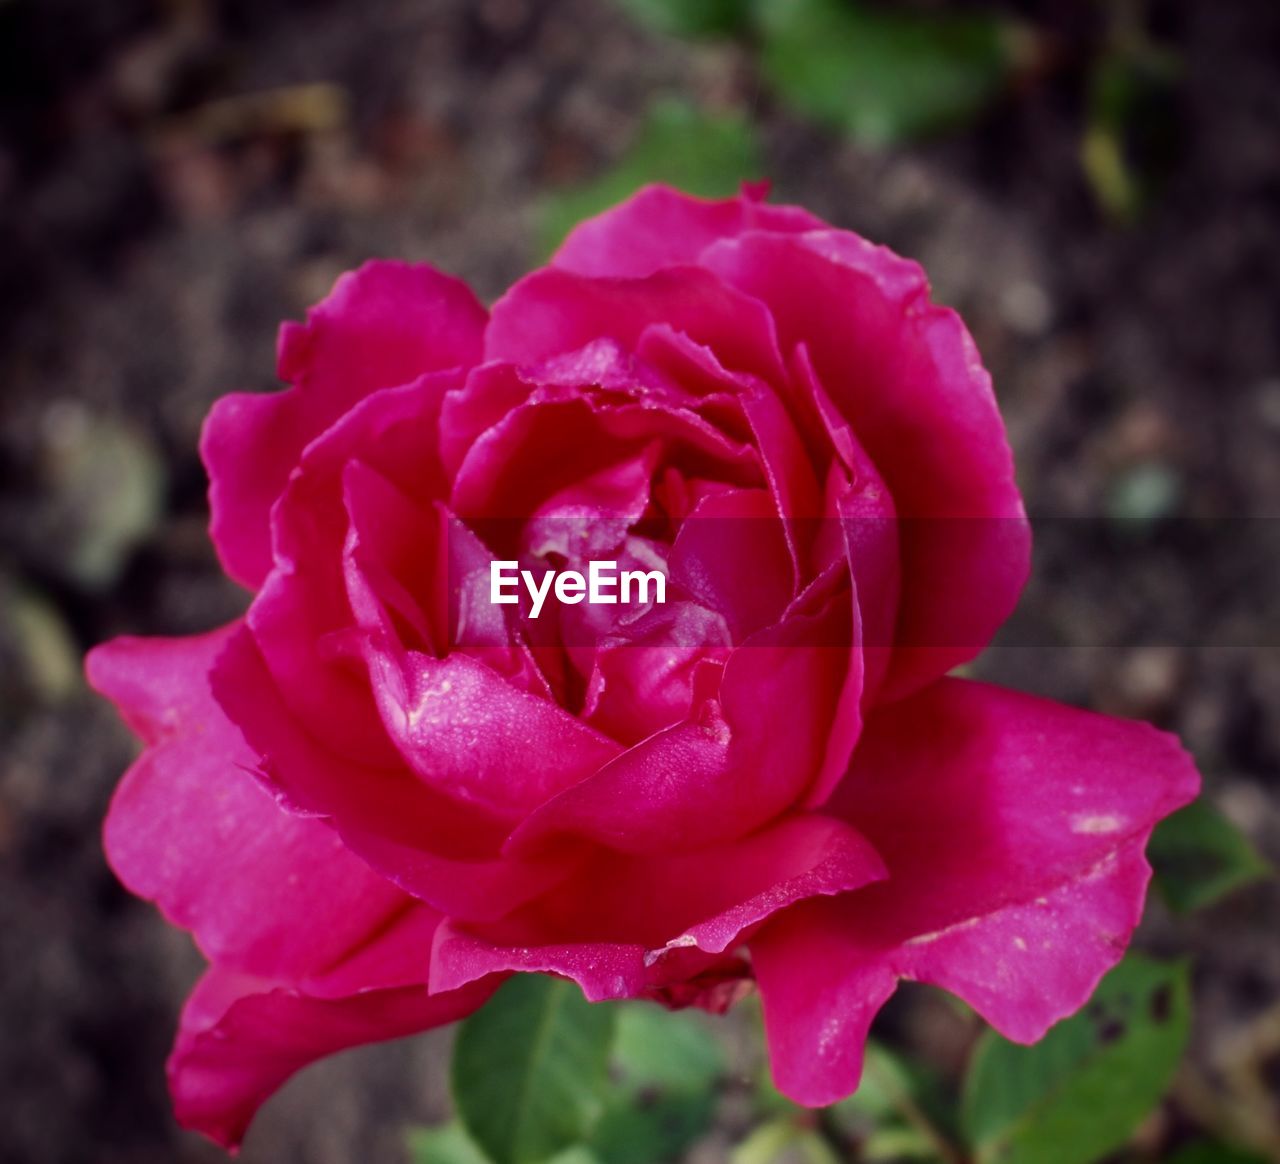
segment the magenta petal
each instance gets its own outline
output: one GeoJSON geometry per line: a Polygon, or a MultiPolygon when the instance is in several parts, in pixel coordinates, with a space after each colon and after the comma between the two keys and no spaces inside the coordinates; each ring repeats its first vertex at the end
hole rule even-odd
{"type": "Polygon", "coordinates": [[[734,489],[702,498],[680,526],[671,549],[668,572],[671,582],[707,608],[723,616],[735,643],[780,620],[795,591],[793,565],[774,498],[765,489],[734,489]]]}
{"type": "Polygon", "coordinates": [[[818,815],[798,815],[784,819],[744,839],[690,853],[647,859],[602,851],[561,886],[512,919],[487,927],[442,926],[433,963],[433,986],[454,986],[499,969],[555,972],[579,982],[590,999],[633,996],[644,987],[675,981],[670,971],[697,951],[716,958],[735,947],[746,932],[797,901],[856,889],[884,875],[884,865],[866,840],[843,823],[818,815]]]}
{"type": "Polygon", "coordinates": [[[105,826],[105,847],[114,871],[135,894],[156,902],[170,922],[192,931],[205,955],[237,970],[275,977],[300,977],[321,971],[375,934],[409,899],[347,850],[335,832],[319,821],[289,815],[276,804],[248,771],[256,758],[210,695],[208,672],[238,624],[191,639],[119,639],[93,650],[87,664],[92,686],[113,700],[150,745],[117,788],[105,826]]]}
{"type": "Polygon", "coordinates": [[[800,207],[771,206],[748,194],[714,201],[695,198],[663,185],[644,187],[625,202],[575,226],[550,262],[553,266],[591,276],[640,277],[667,266],[695,261],[704,249],[720,238],[732,237],[752,229],[787,232],[830,228],[800,207]]]}
{"type": "Polygon", "coordinates": [[[220,703],[242,728],[259,761],[262,776],[293,812],[328,818],[346,845],[391,881],[444,913],[473,920],[497,918],[561,880],[572,865],[572,857],[560,854],[538,861],[499,859],[498,850],[506,830],[499,822],[430,790],[405,769],[386,770],[345,761],[324,750],[300,726],[284,704],[250,634],[235,634],[214,669],[213,688],[220,703]]]}
{"type": "Polygon", "coordinates": [[[431,987],[433,991],[458,990],[494,974],[512,972],[539,972],[554,973],[578,983],[588,1001],[637,997],[645,986],[644,949],[637,944],[595,942],[552,944],[518,947],[495,943],[460,928],[446,921],[437,932],[432,958],[431,987]]]}
{"type": "Polygon", "coordinates": [[[481,1006],[498,983],[481,981],[455,992],[430,994],[422,987],[367,991],[337,998],[316,998],[266,980],[237,975],[215,967],[200,980],[186,1006],[167,1070],[177,1118],[183,1126],[201,1132],[229,1150],[237,1148],[257,1108],[297,1070],[320,1058],[352,1046],[410,1035],[457,1020],[481,1006]]]}
{"type": "Polygon", "coordinates": [[[266,395],[235,394],[218,401],[206,422],[200,448],[210,476],[211,532],[226,572],[252,590],[260,584],[272,565],[268,515],[306,445],[361,399],[379,389],[406,383],[427,372],[473,365],[479,358],[487,314],[466,284],[426,266],[377,260],[340,277],[329,296],[309,312],[306,324],[285,324],[279,339],[279,375],[295,388],[266,395]]]}
{"type": "Polygon", "coordinates": [[[899,613],[899,643],[884,690],[887,697],[907,694],[977,654],[1013,608],[1029,570],[1029,537],[1003,426],[989,380],[968,333],[956,312],[928,303],[928,286],[919,267],[848,232],[828,231],[797,236],[750,234],[711,246],[701,261],[736,287],[768,305],[785,352],[805,344],[821,383],[889,486],[901,524],[903,590],[899,613]]]}
{"type": "Polygon", "coordinates": [[[353,460],[365,460],[416,500],[425,495],[425,505],[445,487],[433,446],[441,402],[447,389],[460,382],[455,373],[427,373],[410,384],[376,392],[361,401],[306,448],[270,518],[277,565],[264,582],[246,619],[286,700],[311,731],[331,749],[358,762],[389,764],[394,757],[358,662],[335,656],[333,632],[347,632],[354,620],[344,582],[342,556],[348,525],[343,492],[343,468],[353,460]]]}
{"type": "Polygon", "coordinates": [[[750,943],[754,975],[761,995],[769,1058],[774,1083],[785,1096],[805,1106],[822,1107],[844,1098],[855,1090],[861,1077],[865,1043],[872,1019],[896,988],[897,980],[890,967],[873,958],[860,958],[848,931],[848,913],[841,899],[802,903],[769,924],[750,943]]]}
{"type": "Polygon", "coordinates": [[[719,699],[697,699],[688,718],[640,742],[527,817],[513,832],[506,848],[512,853],[537,852],[555,845],[555,836],[569,833],[627,853],[672,853],[744,837],[797,803],[822,769],[834,711],[850,673],[852,651],[833,644],[848,643],[848,591],[827,597],[817,610],[796,610],[783,621],[752,636],[727,658],[719,699]]]}
{"type": "Polygon", "coordinates": [[[888,866],[889,879],[831,902],[805,904],[768,927],[751,943],[779,1086],[801,1103],[831,1103],[857,1086],[861,1040],[872,1015],[900,977],[932,982],[958,993],[1008,1036],[1028,1042],[1083,1004],[1101,976],[1119,959],[1140,916],[1149,872],[1141,853],[1154,823],[1197,795],[1199,781],[1191,762],[1172,737],[1144,725],[1105,717],[975,683],[948,679],[870,716],[848,777],[830,806],[873,842],[888,866]]]}
{"type": "Polygon", "coordinates": [[[397,651],[388,643],[367,642],[365,649],[371,684],[388,732],[414,773],[433,790],[507,820],[516,820],[596,771],[620,752],[619,746],[548,699],[516,687],[486,665],[458,652],[441,659],[418,652],[397,651]]]}
{"type": "Polygon", "coordinates": [[[715,351],[722,364],[733,371],[753,373],[776,385],[786,380],[772,319],[761,303],[733,288],[709,271],[693,266],[668,268],[641,279],[590,278],[555,268],[539,270],[519,281],[495,304],[485,339],[486,357],[524,365],[538,364],[605,338],[616,340],[624,349],[635,350],[640,337],[650,325],[667,324],[715,351]]]}

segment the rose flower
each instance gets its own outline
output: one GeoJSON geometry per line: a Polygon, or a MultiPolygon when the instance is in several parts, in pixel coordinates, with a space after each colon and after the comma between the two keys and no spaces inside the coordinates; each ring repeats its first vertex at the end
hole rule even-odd
{"type": "Polygon", "coordinates": [[[211,965],[186,1005],[168,1072],[179,1120],[233,1147],[263,1100],[300,1066],[343,1047],[424,1030],[470,1013],[510,972],[543,971],[575,980],[590,1000],[639,997],[718,1010],[759,989],[776,1084],[800,1104],[829,1104],[857,1087],[867,1026],[903,977],[955,992],[1010,1038],[1029,1042],[1081,1005],[1122,952],[1141,913],[1149,872],[1142,851],[1155,822],[1196,795],[1198,777],[1174,738],[1152,729],[946,675],[979,651],[1012,609],[1029,569],[1029,534],[990,380],[959,316],[931,303],[920,267],[800,209],[765,205],[755,190],[714,203],[655,187],[576,229],[547,268],[523,278],[487,312],[465,285],[429,267],[375,261],[340,279],[329,298],[279,335],[280,393],[228,395],[214,406],[203,433],[215,542],[226,571],[254,595],[243,619],[194,639],[116,639],[91,653],[87,672],[148,746],[119,785],[105,828],[107,855],[123,883],[192,933],[211,965]],[[500,559],[541,574],[601,562],[663,574],[667,600],[605,604],[490,602],[490,567],[500,559]]]}

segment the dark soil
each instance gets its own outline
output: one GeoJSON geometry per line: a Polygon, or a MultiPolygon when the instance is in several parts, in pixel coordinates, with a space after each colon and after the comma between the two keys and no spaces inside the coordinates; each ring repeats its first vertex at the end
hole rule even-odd
{"type": "MultiPolygon", "coordinates": [[[[199,966],[188,941],[118,887],[100,855],[99,826],[113,785],[134,751],[127,733],[77,679],[81,651],[117,632],[187,634],[232,618],[246,598],[220,576],[204,535],[204,479],[195,451],[201,418],[219,393],[273,385],[275,326],[321,296],[338,273],[375,254],[428,260],[465,277],[490,299],[535,262],[538,203],[547,189],[587,180],[623,152],[652,96],[677,92],[708,108],[740,105],[758,116],[777,195],[924,261],[939,295],[966,315],[997,381],[1031,512],[1081,523],[1047,551],[1015,631],[975,667],[987,677],[1104,710],[1149,718],[1182,734],[1203,768],[1211,797],[1275,859],[1280,859],[1280,629],[1272,617],[1274,577],[1239,581],[1232,554],[1276,527],[1255,519],[1225,551],[1142,575],[1143,602],[1127,602],[1095,555],[1100,515],[1123,513],[1145,530],[1169,521],[1280,518],[1280,8],[1267,0],[1154,3],[1153,29],[1181,60],[1162,184],[1136,222],[1121,226],[1100,211],[1079,168],[1084,55],[1099,35],[1078,3],[1024,2],[1016,9],[1054,34],[1063,61],[961,132],[924,146],[872,155],[800,122],[760,92],[743,49],[689,45],[644,33],[607,0],[369,0],[356,4],[234,0],[11,0],[0,4],[0,1024],[0,1160],[24,1164],[219,1160],[221,1154],[172,1125],[161,1071],[180,1000],[199,966]],[[1208,590],[1186,590],[1178,568],[1193,568],[1208,590]]],[[[268,1107],[248,1139],[245,1161],[398,1160],[404,1127],[447,1111],[439,1036],[350,1054],[307,1072],[268,1107]]],[[[1194,1064],[1214,1103],[1225,1062],[1239,1059],[1240,1037],[1280,996],[1279,892],[1272,881],[1176,925],[1154,905],[1143,933],[1149,947],[1195,956],[1199,1020],[1194,1064]]]]}

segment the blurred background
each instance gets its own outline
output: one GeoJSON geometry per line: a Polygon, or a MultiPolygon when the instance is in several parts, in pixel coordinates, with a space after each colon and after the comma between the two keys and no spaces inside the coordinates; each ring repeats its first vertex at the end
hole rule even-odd
{"type": "MultiPolygon", "coordinates": [[[[1211,554],[1195,563],[1214,600],[1187,593],[1176,568],[1140,546],[1184,522],[1249,519],[1234,544],[1265,535],[1280,512],[1280,15],[1274,0],[1045,0],[876,4],[865,0],[110,0],[0,0],[0,1160],[26,1164],[216,1162],[222,1154],[172,1124],[162,1070],[180,1002],[199,966],[188,940],[119,888],[100,854],[99,821],[135,745],[79,676],[83,650],[115,634],[203,631],[238,614],[246,596],[222,577],[210,547],[197,431],[215,396],[273,386],[275,327],[322,296],[339,273],[374,255],[426,260],[468,279],[487,300],[545,257],[570,223],[653,179],[721,195],[746,178],[771,177],[774,193],[923,262],[939,297],[962,311],[994,376],[1032,515],[1088,523],[1091,532],[1043,555],[1016,633],[973,666],[975,674],[1178,731],[1199,761],[1215,812],[1187,825],[1167,847],[1211,869],[1212,889],[1154,894],[1138,945],[1191,960],[1195,1005],[1190,1047],[1168,1096],[1142,1123],[1122,1159],[1161,1160],[1203,1138],[1280,1160],[1280,890],[1260,859],[1280,860],[1280,629],[1264,615],[1280,577],[1231,573],[1211,554]],[[1131,561],[1154,563],[1134,604],[1104,567],[1109,524],[1122,531],[1131,561]],[[1181,613],[1171,622],[1142,622],[1164,600],[1181,613]]],[[[406,1128],[447,1118],[446,1033],[348,1054],[303,1073],[258,1118],[242,1156],[246,1162],[404,1160],[406,1128]]],[[[917,1046],[952,1083],[973,1035],[937,995],[904,989],[877,1029],[901,1047],[917,1046]]],[[[751,1127],[749,1013],[720,1031],[737,1058],[689,1160],[723,1162],[751,1127]]]]}

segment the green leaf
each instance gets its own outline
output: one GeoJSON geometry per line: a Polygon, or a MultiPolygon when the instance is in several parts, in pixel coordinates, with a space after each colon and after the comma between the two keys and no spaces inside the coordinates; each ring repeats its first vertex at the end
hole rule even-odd
{"type": "Polygon", "coordinates": [[[1138,218],[1161,179],[1174,169],[1181,136],[1173,98],[1181,66],[1175,56],[1141,38],[1122,37],[1098,58],[1090,74],[1086,131],[1081,144],[1081,163],[1099,204],[1114,219],[1124,223],[1138,218]]]}
{"type": "Polygon", "coordinates": [[[715,1108],[715,1086],[725,1070],[724,1057],[701,1015],[670,1012],[654,1004],[640,1002],[619,1006],[617,1027],[611,1059],[618,1082],[589,1143],[604,1164],[644,1164],[676,1158],[709,1127],[715,1108]]]}
{"type": "Polygon", "coordinates": [[[1019,52],[1017,34],[1003,22],[980,13],[939,12],[925,15],[843,0],[756,0],[755,11],[763,41],[761,61],[763,71],[782,98],[799,112],[830,125],[867,144],[879,145],[927,134],[970,119],[1000,91],[1016,65],[1019,52]]]}
{"type": "Polygon", "coordinates": [[[496,1164],[540,1164],[557,1152],[581,1142],[601,1113],[607,1081],[608,1056],[615,1020],[615,1007],[587,1003],[576,985],[564,980],[536,975],[517,975],[503,985],[486,1005],[462,1024],[454,1051],[452,1081],[455,1102],[466,1129],[496,1164]]]}
{"type": "Polygon", "coordinates": [[[1148,855],[1154,868],[1156,884],[1171,909],[1182,914],[1214,903],[1238,887],[1269,875],[1272,871],[1241,832],[1208,801],[1202,797],[1169,817],[1156,828],[1148,847],[1148,855]]]}
{"type": "Polygon", "coordinates": [[[730,1164],[840,1164],[840,1159],[831,1146],[817,1131],[791,1119],[781,1118],[760,1126],[735,1148],[730,1158],[730,1164]]]}
{"type": "Polygon", "coordinates": [[[459,1123],[452,1123],[441,1127],[411,1129],[408,1135],[408,1149],[413,1164],[492,1164],[459,1123]]]}
{"type": "Polygon", "coordinates": [[[541,231],[546,252],[551,253],[575,224],[620,202],[646,184],[657,182],[671,184],[690,194],[711,198],[732,195],[742,181],[757,177],[761,174],[760,150],[750,125],[738,115],[706,116],[683,101],[660,101],[652,107],[632,146],[616,166],[591,184],[550,196],[543,206],[541,231]]]}
{"type": "Polygon", "coordinates": [[[1157,462],[1144,461],[1128,467],[1109,483],[1105,503],[1106,515],[1115,523],[1133,523],[1141,530],[1174,515],[1182,501],[1185,491],[1181,476],[1173,466],[1157,462]]]}
{"type": "Polygon", "coordinates": [[[1080,1013],[1054,1027],[1037,1045],[1023,1048],[989,1031],[978,1044],[966,1081],[962,1122],[979,1164],[1089,1164],[1123,1145],[1146,1114],[1156,1105],[1172,1078],[1188,1038],[1190,1019],[1188,975],[1186,964],[1166,965],[1132,954],[1103,980],[1090,1003],[1080,1013]]]}
{"type": "Polygon", "coordinates": [[[730,35],[742,29],[746,22],[749,7],[745,0],[618,0],[619,4],[636,18],[646,24],[679,36],[694,37],[730,35]]]}
{"type": "Polygon", "coordinates": [[[1178,1151],[1168,1159],[1167,1164],[1267,1164],[1266,1158],[1254,1153],[1209,1141],[1202,1140],[1188,1145],[1178,1151]]]}
{"type": "Polygon", "coordinates": [[[895,1125],[872,1131],[861,1144],[861,1159],[870,1164],[876,1164],[880,1161],[937,1161],[939,1157],[936,1144],[922,1129],[907,1125],[895,1125]]]}
{"type": "Polygon", "coordinates": [[[724,1056],[702,1013],[686,1011],[673,1012],[651,1003],[639,1002],[619,1006],[612,1058],[622,1076],[624,1088],[631,1093],[654,1088],[689,1091],[709,1090],[726,1070],[724,1056]]]}
{"type": "Polygon", "coordinates": [[[923,1113],[940,1132],[954,1132],[956,1120],[954,1108],[939,1078],[932,1072],[917,1063],[909,1061],[876,1040],[867,1040],[864,1068],[857,1092],[825,1110],[833,1126],[846,1135],[856,1138],[865,1135],[872,1128],[902,1125],[904,1100],[923,1113]]]}
{"type": "Polygon", "coordinates": [[[603,1164],[651,1164],[655,1161],[676,1159],[710,1127],[715,1109],[715,1096],[711,1093],[681,1093],[677,1092],[643,1096],[627,1096],[615,1093],[590,1137],[589,1147],[603,1164]]]}

